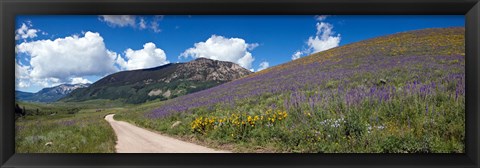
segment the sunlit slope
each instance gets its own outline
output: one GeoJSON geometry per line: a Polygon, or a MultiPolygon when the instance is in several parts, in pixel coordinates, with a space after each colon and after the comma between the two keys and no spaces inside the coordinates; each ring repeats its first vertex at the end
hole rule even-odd
{"type": "Polygon", "coordinates": [[[137,112],[120,114],[121,118],[148,128],[175,135],[219,145],[228,144],[232,151],[249,152],[300,152],[351,153],[463,153],[465,149],[465,73],[464,28],[445,28],[443,29],[427,29],[396,34],[358,42],[318,53],[247,76],[209,89],[162,102],[150,104],[148,110],[137,112]]]}
{"type": "Polygon", "coordinates": [[[464,28],[457,27],[455,28],[437,28],[427,29],[405,32],[374,38],[343,46],[338,47],[325,51],[313,54],[309,56],[298,59],[288,63],[273,67],[261,72],[253,74],[252,76],[267,73],[270,71],[299,65],[300,64],[310,64],[314,62],[321,62],[329,60],[334,61],[339,61],[345,58],[357,58],[369,56],[410,56],[414,55],[419,56],[446,55],[460,55],[464,56],[465,50],[465,40],[464,36],[465,30],[464,28]]]}
{"type": "MultiPolygon", "coordinates": [[[[343,88],[343,90],[376,86],[385,82],[386,86],[403,87],[411,83],[445,82],[444,80],[453,80],[464,76],[464,28],[442,28],[438,29],[429,29],[407,32],[376,38],[355,43],[307,56],[288,63],[273,67],[238,80],[233,81],[216,87],[192,94],[180,97],[166,103],[161,107],[151,113],[152,117],[156,117],[173,112],[180,112],[200,106],[212,106],[218,103],[227,104],[236,104],[233,102],[246,98],[260,96],[265,94],[288,93],[310,90],[316,93],[343,88]]],[[[258,103],[258,100],[251,99],[252,103],[258,103]]]]}

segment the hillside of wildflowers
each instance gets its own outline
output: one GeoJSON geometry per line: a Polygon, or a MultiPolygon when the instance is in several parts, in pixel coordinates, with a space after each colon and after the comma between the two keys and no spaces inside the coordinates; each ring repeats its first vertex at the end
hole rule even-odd
{"type": "Polygon", "coordinates": [[[212,88],[169,100],[141,106],[117,115],[117,119],[128,121],[147,128],[215,147],[226,148],[238,152],[278,152],[323,153],[463,153],[465,149],[465,57],[464,28],[439,28],[406,32],[375,38],[338,47],[288,62],[212,88]],[[174,128],[171,124],[181,122],[174,128]]]}

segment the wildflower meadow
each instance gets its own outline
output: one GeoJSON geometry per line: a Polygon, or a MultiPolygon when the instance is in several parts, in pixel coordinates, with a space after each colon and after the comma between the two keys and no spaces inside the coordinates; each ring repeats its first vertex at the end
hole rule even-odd
{"type": "Polygon", "coordinates": [[[324,51],[255,73],[246,77],[208,89],[166,101],[147,104],[133,108],[116,115],[116,119],[128,121],[137,125],[178,137],[220,148],[226,148],[238,152],[350,153],[465,153],[465,63],[464,28],[444,28],[442,29],[427,29],[396,34],[367,40],[324,51]],[[180,122],[178,126],[171,125],[180,122]]]}

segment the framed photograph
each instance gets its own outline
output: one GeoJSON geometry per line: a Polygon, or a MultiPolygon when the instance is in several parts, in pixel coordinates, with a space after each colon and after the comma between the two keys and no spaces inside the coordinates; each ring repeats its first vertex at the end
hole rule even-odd
{"type": "Polygon", "coordinates": [[[389,1],[311,0],[289,1],[249,0],[245,1],[193,0],[166,1],[162,0],[120,1],[67,0],[1,0],[0,5],[1,44],[0,95],[0,162],[2,167],[259,167],[478,167],[480,159],[479,132],[479,77],[480,3],[476,0],[457,1],[453,0],[399,0],[389,1]]]}

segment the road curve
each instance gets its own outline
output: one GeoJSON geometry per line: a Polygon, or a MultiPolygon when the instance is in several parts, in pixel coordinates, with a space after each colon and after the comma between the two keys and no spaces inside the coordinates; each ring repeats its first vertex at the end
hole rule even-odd
{"type": "Polygon", "coordinates": [[[231,153],[227,151],[222,151],[216,150],[195,144],[183,141],[169,137],[144,129],[123,121],[117,121],[113,119],[114,113],[109,115],[105,116],[105,120],[109,122],[113,129],[117,137],[116,152],[119,153],[231,153]]]}

